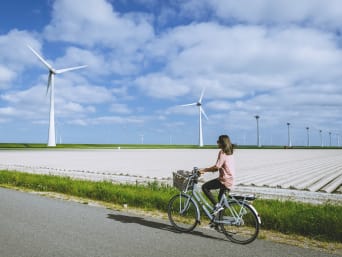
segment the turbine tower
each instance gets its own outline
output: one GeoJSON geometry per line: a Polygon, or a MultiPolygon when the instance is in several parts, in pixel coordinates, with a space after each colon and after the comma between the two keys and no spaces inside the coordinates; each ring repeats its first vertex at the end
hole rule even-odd
{"type": "Polygon", "coordinates": [[[292,145],[290,133],[290,125],[292,124],[288,122],[287,124],[288,128],[288,147],[292,147],[292,145]]]}
{"type": "Polygon", "coordinates": [[[65,72],[79,69],[87,67],[87,65],[79,66],[68,68],[60,69],[56,70],[42,57],[30,46],[28,44],[28,47],[49,70],[48,82],[47,87],[47,94],[50,89],[50,113],[49,124],[48,143],[48,147],[52,147],[56,146],[55,123],[54,101],[54,77],[56,74],[60,74],[65,72]]]}
{"type": "Polygon", "coordinates": [[[202,113],[207,120],[208,120],[208,118],[202,107],[202,101],[204,94],[205,89],[203,87],[203,89],[200,96],[199,100],[197,102],[183,105],[180,106],[197,106],[199,109],[199,146],[202,147],[203,147],[203,140],[202,123],[202,113]]]}
{"type": "Polygon", "coordinates": [[[261,147],[260,141],[259,130],[259,120],[260,116],[259,115],[255,115],[257,116],[253,116],[256,118],[257,126],[257,147],[261,147]]]}

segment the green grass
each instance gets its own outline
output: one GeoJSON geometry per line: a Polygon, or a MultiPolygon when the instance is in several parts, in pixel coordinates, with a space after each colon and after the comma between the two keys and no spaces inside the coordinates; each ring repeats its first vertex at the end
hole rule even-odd
{"type": "Polygon", "coordinates": [[[263,222],[262,227],[266,229],[278,231],[287,234],[292,234],[292,233],[305,236],[319,240],[334,240],[338,242],[342,242],[342,205],[325,204],[321,205],[317,205],[306,203],[300,203],[292,201],[264,200],[258,200],[253,203],[255,207],[259,212],[263,222]]]}
{"type": "MultiPolygon", "coordinates": [[[[0,185],[17,187],[40,191],[45,191],[62,193],[74,196],[93,199],[118,204],[128,204],[129,206],[152,210],[156,209],[161,211],[166,212],[169,199],[179,191],[167,185],[160,185],[156,182],[145,185],[119,184],[113,184],[110,182],[96,182],[72,179],[67,177],[62,177],[50,175],[40,175],[8,171],[0,171],[0,185]]],[[[335,205],[329,204],[321,205],[317,205],[287,201],[266,200],[258,199],[253,204],[260,214],[262,221],[262,229],[273,230],[288,234],[297,234],[324,241],[331,241],[342,242],[342,205],[335,205]]]]}
{"type": "Polygon", "coordinates": [[[0,185],[10,185],[12,186],[26,188],[38,191],[49,191],[61,193],[98,200],[119,204],[127,203],[131,206],[148,209],[159,209],[165,211],[168,200],[177,192],[173,187],[159,185],[155,182],[144,185],[122,184],[113,184],[110,182],[97,182],[72,179],[68,177],[62,177],[50,175],[41,175],[17,172],[5,171],[0,171],[0,185]]]}

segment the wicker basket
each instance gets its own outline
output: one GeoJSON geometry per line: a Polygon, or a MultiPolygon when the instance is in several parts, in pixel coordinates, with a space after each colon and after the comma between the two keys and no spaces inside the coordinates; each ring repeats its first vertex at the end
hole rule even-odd
{"type": "Polygon", "coordinates": [[[177,188],[182,191],[186,189],[187,184],[189,175],[190,175],[190,172],[181,170],[176,171],[178,172],[173,172],[173,186],[177,188]]]}

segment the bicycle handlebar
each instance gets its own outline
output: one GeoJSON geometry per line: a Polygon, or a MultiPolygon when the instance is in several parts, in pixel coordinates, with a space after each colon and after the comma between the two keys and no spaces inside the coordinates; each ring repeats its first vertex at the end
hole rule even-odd
{"type": "Polygon", "coordinates": [[[194,167],[192,173],[191,177],[196,178],[197,178],[201,176],[201,172],[200,174],[199,169],[198,167],[194,167]]]}

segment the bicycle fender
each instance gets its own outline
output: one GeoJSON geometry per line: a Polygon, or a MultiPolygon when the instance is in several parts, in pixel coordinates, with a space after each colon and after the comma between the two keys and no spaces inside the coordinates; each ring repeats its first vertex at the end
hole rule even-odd
{"type": "Polygon", "coordinates": [[[254,206],[249,204],[248,206],[251,208],[256,215],[258,220],[258,223],[261,224],[261,219],[257,211],[254,206]]]}

